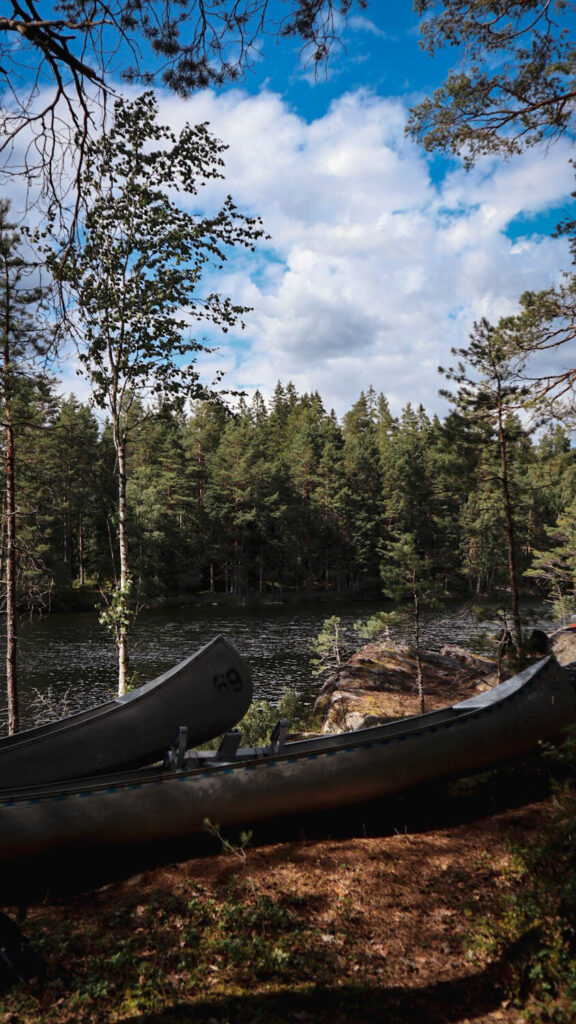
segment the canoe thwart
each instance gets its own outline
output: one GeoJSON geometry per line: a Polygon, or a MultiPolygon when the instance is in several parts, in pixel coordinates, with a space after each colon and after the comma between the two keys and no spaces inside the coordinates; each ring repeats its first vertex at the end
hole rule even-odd
{"type": "Polygon", "coordinates": [[[163,767],[168,767],[173,771],[181,770],[184,766],[184,763],[188,740],[188,729],[186,725],[181,725],[173,738],[169,749],[164,760],[163,767]]]}
{"type": "Polygon", "coordinates": [[[251,747],[241,747],[242,733],[240,729],[228,730],[222,738],[217,750],[183,749],[182,744],[186,742],[186,733],[183,726],[178,730],[166,755],[162,767],[171,771],[180,771],[184,769],[219,767],[224,764],[230,764],[273,757],[284,753],[288,735],[288,720],[284,718],[278,721],[271,733],[269,742],[263,746],[251,747]]]}

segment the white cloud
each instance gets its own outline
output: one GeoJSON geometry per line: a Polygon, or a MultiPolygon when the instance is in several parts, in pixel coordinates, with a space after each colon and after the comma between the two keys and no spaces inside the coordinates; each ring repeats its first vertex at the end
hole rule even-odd
{"type": "Polygon", "coordinates": [[[364,32],[377,36],[384,39],[388,38],[388,33],[377,26],[373,21],[362,15],[351,16],[349,20],[349,26],[353,31],[364,32]]]}
{"type": "Polygon", "coordinates": [[[232,91],[220,97],[206,92],[181,105],[172,100],[161,111],[176,120],[209,120],[215,133],[228,143],[226,182],[220,192],[230,191],[241,207],[260,213],[272,238],[250,267],[249,260],[219,281],[219,287],[254,306],[230,382],[271,393],[277,380],[292,380],[300,390],[319,390],[327,406],[342,414],[370,383],[387,394],[396,412],[407,402],[423,403],[430,412],[444,407],[436,392],[443,382],[436,374],[437,365],[450,363],[450,346],[465,346],[474,320],[484,316],[493,321],[515,309],[522,290],[549,286],[570,263],[566,242],[537,233],[537,219],[521,239],[506,236],[507,225],[519,214],[536,215],[567,200],[574,185],[566,148],[560,145],[546,155],[534,151],[506,165],[486,160],[469,173],[453,169],[440,184],[433,183],[424,153],[404,137],[405,109],[401,102],[362,91],[340,97],[323,117],[307,124],[277,95],[266,92],[254,97],[232,91]]]}
{"type": "Polygon", "coordinates": [[[566,201],[574,186],[567,148],[561,143],[546,153],[534,151],[505,164],[485,160],[469,173],[452,169],[441,182],[434,181],[425,154],[403,135],[407,109],[399,99],[381,97],[364,90],[340,96],[324,116],[307,123],[278,95],[266,90],[253,97],[238,89],[219,94],[206,91],[186,101],[160,96],[160,116],[175,126],[209,120],[214,133],[227,143],[226,179],[206,191],[212,206],[230,192],[243,211],[260,214],[272,240],[261,243],[255,255],[235,256],[212,285],[255,310],[247,316],[247,331],[223,338],[219,352],[206,361],[206,373],[223,366],[227,369],[226,385],[272,393],[277,380],[292,380],[300,391],[318,389],[326,404],[342,415],[369,384],[386,393],[395,412],[408,402],[423,403],[430,413],[445,408],[436,393],[443,383],[435,368],[450,363],[450,346],[466,346],[472,322],[484,316],[492,321],[515,310],[522,290],[548,287],[571,262],[566,242],[538,232],[538,216],[566,201]],[[507,237],[505,228],[520,214],[535,219],[524,223],[521,237],[507,237]]]}

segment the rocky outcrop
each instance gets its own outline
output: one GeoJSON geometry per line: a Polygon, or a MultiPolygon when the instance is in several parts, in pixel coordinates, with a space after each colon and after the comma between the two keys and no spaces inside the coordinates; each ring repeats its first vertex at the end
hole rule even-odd
{"type": "Polygon", "coordinates": [[[576,662],[576,628],[568,627],[569,628],[559,630],[551,635],[549,639],[549,649],[559,663],[564,666],[571,665],[576,662]]]}
{"type": "MultiPolygon", "coordinates": [[[[316,701],[316,710],[324,715],[323,732],[352,730],[379,722],[420,713],[420,702],[416,684],[417,668],[415,652],[408,647],[395,646],[387,642],[374,642],[361,649],[337,672],[326,680],[316,701]]],[[[440,652],[423,651],[420,655],[423,669],[423,685],[426,710],[434,710],[472,695],[497,683],[497,667],[494,661],[471,654],[459,648],[446,647],[440,652]]]]}
{"type": "MultiPolygon", "coordinates": [[[[323,732],[354,730],[373,724],[420,713],[420,701],[416,685],[417,672],[416,653],[411,647],[393,645],[388,641],[375,641],[365,646],[325,682],[316,701],[315,710],[323,715],[323,732]]],[[[423,671],[423,688],[426,711],[431,711],[465,699],[508,678],[514,672],[503,664],[499,673],[496,661],[456,646],[446,646],[438,652],[421,651],[420,655],[423,671]]],[[[562,666],[570,666],[576,675],[576,624],[547,636],[542,630],[534,630],[526,643],[529,659],[538,659],[550,652],[562,666]]]]}

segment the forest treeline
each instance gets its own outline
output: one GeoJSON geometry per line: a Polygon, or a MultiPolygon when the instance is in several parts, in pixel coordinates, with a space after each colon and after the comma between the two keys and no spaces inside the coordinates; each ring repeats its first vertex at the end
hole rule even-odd
{"type": "MultiPolygon", "coordinates": [[[[220,403],[200,401],[176,412],[173,406],[145,408],[137,402],[132,406],[127,456],[128,534],[137,604],[181,600],[204,591],[241,597],[297,591],[315,591],[363,598],[384,596],[383,563],[393,537],[410,534],[427,575],[447,594],[493,595],[509,585],[499,451],[491,432],[468,438],[456,410],[441,419],[409,404],[394,418],[385,397],[369,388],[340,420],[325,409],[320,394],[298,394],[293,384],[278,384],[269,403],[258,393],[231,409],[220,403]]],[[[16,465],[19,566],[18,594],[21,606],[57,606],[72,588],[104,586],[116,576],[117,507],[113,441],[109,424],[101,425],[88,405],[30,381],[14,412],[18,442],[16,465]]],[[[533,564],[534,552],[550,546],[550,533],[570,511],[576,495],[576,460],[568,432],[556,423],[533,436],[514,412],[504,420],[518,572],[522,574],[533,564]]]]}

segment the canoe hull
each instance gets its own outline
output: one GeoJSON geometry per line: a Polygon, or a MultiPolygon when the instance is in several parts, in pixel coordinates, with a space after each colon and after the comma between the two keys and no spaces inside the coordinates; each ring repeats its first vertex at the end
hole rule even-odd
{"type": "Polygon", "coordinates": [[[0,789],[34,785],[114,771],[151,763],[162,758],[179,726],[187,726],[189,743],[196,745],[221,734],[236,724],[247,711],[252,699],[251,679],[247,667],[233,646],[221,636],[217,638],[169,671],[125,696],[51,724],[0,739],[0,789]]]}
{"type": "Polygon", "coordinates": [[[454,706],[444,717],[435,713],[357,732],[287,745],[278,755],[173,772],[146,770],[18,792],[0,794],[0,862],[6,866],[20,858],[41,857],[76,848],[110,848],[185,838],[204,831],[206,818],[221,827],[250,823],[279,816],[318,811],[389,796],[438,779],[465,775],[532,752],[541,741],[556,740],[564,729],[576,721],[576,692],[571,677],[551,659],[547,659],[490,693],[454,706]]]}

